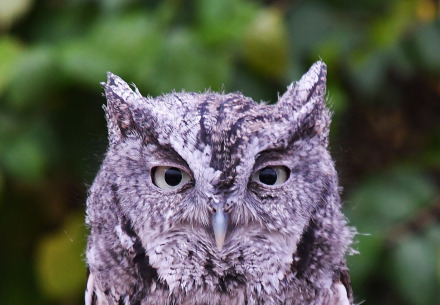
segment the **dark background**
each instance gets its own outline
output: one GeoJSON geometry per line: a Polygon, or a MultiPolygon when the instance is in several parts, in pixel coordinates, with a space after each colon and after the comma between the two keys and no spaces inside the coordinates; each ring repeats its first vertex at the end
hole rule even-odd
{"type": "Polygon", "coordinates": [[[0,7],[0,304],[82,304],[85,279],[84,253],[86,229],[83,223],[87,188],[92,182],[107,146],[101,82],[106,80],[106,71],[110,71],[137,85],[143,94],[155,96],[172,90],[201,91],[207,89],[233,91],[239,90],[256,100],[275,102],[289,84],[306,72],[311,64],[320,58],[328,64],[328,97],[335,113],[331,136],[331,148],[340,175],[346,214],[359,231],[354,248],[362,253],[348,258],[357,302],[366,300],[366,304],[401,305],[440,304],[440,50],[439,1],[421,0],[246,1],[242,0],[145,1],[115,0],[2,0],[0,7]]]}

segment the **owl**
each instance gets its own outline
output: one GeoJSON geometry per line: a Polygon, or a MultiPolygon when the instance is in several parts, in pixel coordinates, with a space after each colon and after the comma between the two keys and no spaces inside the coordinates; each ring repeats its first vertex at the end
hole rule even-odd
{"type": "Polygon", "coordinates": [[[136,86],[132,88],[118,76],[110,73],[104,87],[107,104],[104,108],[108,125],[109,147],[99,171],[89,191],[86,221],[90,229],[86,253],[88,276],[85,298],[86,304],[113,305],[182,304],[207,305],[234,304],[351,305],[353,300],[346,260],[355,233],[342,213],[337,173],[328,149],[331,112],[326,106],[326,65],[319,60],[298,82],[291,84],[275,105],[257,103],[239,93],[191,92],[174,92],[154,98],[142,96],[136,86]]]}

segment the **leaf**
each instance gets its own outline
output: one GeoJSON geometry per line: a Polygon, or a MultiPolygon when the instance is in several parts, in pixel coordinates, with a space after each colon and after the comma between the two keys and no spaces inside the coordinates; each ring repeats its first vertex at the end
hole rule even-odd
{"type": "Polygon", "coordinates": [[[3,94],[3,93],[13,79],[16,69],[17,60],[19,56],[22,51],[22,48],[16,39],[6,36],[0,38],[0,98],[3,94]]]}
{"type": "Polygon", "coordinates": [[[4,167],[5,173],[22,182],[30,183],[36,185],[42,181],[50,166],[54,165],[58,153],[53,131],[50,124],[43,118],[34,118],[30,119],[29,117],[22,118],[18,116],[9,117],[0,117],[1,121],[0,126],[0,143],[4,144],[0,146],[0,157],[1,165],[4,167]]]}
{"type": "Polygon", "coordinates": [[[135,0],[98,0],[99,4],[104,8],[104,10],[111,12],[116,12],[120,11],[126,7],[131,5],[137,1],[135,0]]]}
{"type": "Polygon", "coordinates": [[[332,109],[335,113],[340,114],[347,109],[348,103],[348,98],[345,91],[343,89],[339,83],[328,81],[328,94],[330,98],[330,104],[332,109]]]}
{"type": "Polygon", "coordinates": [[[159,56],[152,66],[151,73],[147,79],[146,86],[150,88],[150,93],[157,94],[164,92],[168,92],[172,90],[203,91],[208,88],[219,90],[224,83],[228,83],[230,78],[231,60],[224,50],[212,50],[202,44],[196,35],[184,28],[169,33],[161,51],[159,56]]]}
{"type": "Polygon", "coordinates": [[[214,44],[219,47],[229,44],[233,41],[242,37],[246,29],[247,29],[257,13],[257,6],[252,2],[240,0],[199,0],[196,7],[197,17],[197,29],[196,29],[203,41],[209,44],[214,44]]]}
{"type": "Polygon", "coordinates": [[[158,26],[158,20],[144,12],[132,13],[114,16],[108,18],[98,19],[96,23],[87,36],[72,40],[60,45],[60,61],[62,69],[66,74],[83,83],[94,87],[105,78],[105,72],[109,71],[136,82],[140,77],[143,81],[137,85],[141,87],[146,77],[151,75],[152,64],[156,61],[163,44],[163,36],[158,26]]]}
{"type": "MultiPolygon", "coordinates": [[[[410,218],[420,209],[424,207],[435,198],[437,190],[431,180],[416,169],[402,168],[397,169],[373,176],[362,183],[356,189],[348,198],[349,205],[345,212],[351,224],[355,226],[360,234],[355,238],[359,241],[353,247],[361,253],[348,258],[348,264],[352,278],[354,288],[360,298],[364,298],[368,301],[374,299],[369,289],[370,281],[381,281],[381,283],[400,283],[402,289],[411,289],[421,284],[409,284],[413,279],[399,280],[404,275],[408,277],[413,267],[407,265],[410,256],[416,266],[420,263],[421,273],[425,267],[419,260],[425,259],[426,254],[422,257],[417,257],[420,246],[420,241],[416,240],[414,245],[408,245],[406,240],[400,243],[398,253],[391,249],[387,241],[393,228],[398,224],[410,218]],[[395,276],[387,279],[390,272],[395,276]],[[391,261],[393,266],[389,266],[391,261]]],[[[430,251],[434,244],[432,241],[422,241],[425,250],[437,253],[438,249],[430,251]]],[[[432,285],[428,284],[424,277],[428,275],[413,277],[418,280],[421,276],[426,285],[431,287],[421,291],[432,289],[432,285]]],[[[433,266],[432,257],[427,257],[431,270],[433,266]]],[[[434,304],[430,303],[417,302],[413,304],[434,304]]],[[[392,240],[396,243],[401,240],[392,240]]]]}
{"type": "Polygon", "coordinates": [[[438,269],[433,267],[438,265],[438,255],[440,247],[440,226],[433,226],[426,234],[412,236],[402,242],[394,253],[392,268],[392,279],[391,283],[394,283],[398,290],[404,298],[408,300],[408,304],[436,304],[439,297],[439,280],[436,271],[438,269]]]}
{"type": "Polygon", "coordinates": [[[84,217],[82,213],[76,213],[69,216],[66,220],[62,228],[57,232],[43,237],[39,242],[36,254],[35,266],[38,278],[38,282],[42,293],[49,299],[55,300],[60,299],[67,299],[83,290],[84,288],[86,269],[83,259],[83,255],[85,250],[85,238],[86,232],[84,222],[84,217]]]}
{"type": "Polygon", "coordinates": [[[349,269],[351,278],[357,295],[366,297],[368,295],[368,291],[366,288],[366,282],[369,278],[374,277],[383,261],[384,245],[384,238],[379,234],[365,234],[361,231],[355,238],[357,243],[353,246],[355,250],[359,251],[359,254],[347,257],[347,265],[349,269]]]}
{"type": "Polygon", "coordinates": [[[370,234],[384,234],[392,225],[409,217],[420,208],[427,205],[436,195],[436,189],[431,181],[421,173],[414,169],[409,169],[402,168],[372,177],[363,182],[349,197],[350,207],[347,211],[348,217],[361,232],[370,234]]]}
{"type": "Polygon", "coordinates": [[[3,29],[8,28],[18,19],[24,15],[31,7],[33,3],[33,0],[6,0],[0,1],[0,29],[3,28],[3,29]]]}
{"type": "Polygon", "coordinates": [[[349,58],[347,58],[351,80],[360,94],[367,96],[372,103],[377,99],[371,98],[377,93],[378,93],[385,83],[386,70],[389,64],[389,59],[386,52],[382,51],[371,52],[367,50],[360,49],[356,52],[352,52],[349,58]]]}
{"type": "Polygon", "coordinates": [[[330,9],[326,8],[325,5],[318,2],[303,2],[296,6],[292,13],[288,18],[288,25],[291,43],[294,53],[303,54],[310,52],[330,35],[337,23],[330,9]]]}
{"type": "MultiPolygon", "coordinates": [[[[0,168],[0,198],[2,198],[4,192],[5,182],[5,177],[3,172],[0,168]]],[[[1,206],[2,200],[0,200],[0,208],[1,206]]]]}
{"type": "Polygon", "coordinates": [[[415,36],[415,46],[418,53],[417,58],[423,69],[432,73],[439,76],[440,64],[440,57],[439,53],[440,47],[440,27],[438,21],[423,27],[421,27],[415,36]]]}
{"type": "Polygon", "coordinates": [[[418,0],[420,1],[415,1],[417,2],[417,6],[416,11],[417,19],[423,22],[431,22],[435,20],[437,18],[438,10],[436,3],[432,1],[428,0],[418,0]]]}
{"type": "Polygon", "coordinates": [[[243,53],[243,57],[246,63],[255,71],[259,74],[269,78],[281,79],[287,73],[289,47],[287,43],[288,39],[286,27],[284,23],[283,16],[279,10],[272,8],[261,10],[249,28],[245,36],[243,53]]]}
{"type": "Polygon", "coordinates": [[[34,182],[39,180],[45,172],[48,161],[46,157],[45,151],[38,139],[32,138],[27,135],[22,135],[9,143],[8,144],[8,149],[4,151],[2,156],[4,165],[7,171],[13,176],[18,179],[22,179],[29,182],[34,182]]]}
{"type": "Polygon", "coordinates": [[[44,45],[30,48],[22,52],[16,63],[14,77],[8,92],[8,101],[14,108],[22,110],[31,108],[37,105],[41,107],[44,103],[46,95],[54,90],[62,79],[62,76],[57,69],[56,54],[51,46],[44,45]]]}
{"type": "Polygon", "coordinates": [[[369,36],[371,43],[374,48],[389,48],[395,46],[402,37],[415,23],[415,13],[416,3],[413,1],[394,1],[390,8],[390,12],[376,19],[369,28],[370,31],[369,36]]]}

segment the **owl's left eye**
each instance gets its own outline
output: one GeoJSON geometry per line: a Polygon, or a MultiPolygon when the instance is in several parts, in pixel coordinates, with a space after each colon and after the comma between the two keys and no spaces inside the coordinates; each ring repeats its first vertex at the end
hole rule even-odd
{"type": "Polygon", "coordinates": [[[153,178],[153,183],[160,188],[166,190],[174,190],[179,188],[191,180],[190,175],[183,170],[176,167],[162,166],[153,168],[152,174],[153,178]]]}
{"type": "Polygon", "coordinates": [[[279,185],[284,183],[289,177],[289,170],[284,166],[268,166],[258,171],[257,171],[253,174],[251,178],[253,181],[257,181],[262,183],[266,185],[279,185]]]}

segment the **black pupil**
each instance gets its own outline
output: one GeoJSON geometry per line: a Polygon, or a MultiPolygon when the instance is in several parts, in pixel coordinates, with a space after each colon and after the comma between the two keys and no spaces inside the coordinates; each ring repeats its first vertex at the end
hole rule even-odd
{"type": "Polygon", "coordinates": [[[260,182],[261,182],[268,185],[273,185],[275,184],[277,179],[277,175],[276,171],[273,168],[267,167],[260,171],[259,178],[260,182]]]}
{"type": "Polygon", "coordinates": [[[172,168],[167,169],[165,173],[165,181],[168,185],[173,186],[177,186],[182,180],[182,173],[180,169],[174,167],[170,167],[172,168]]]}

